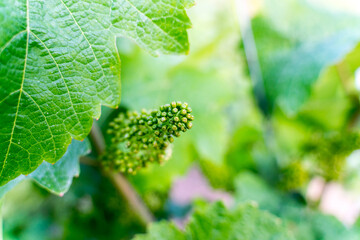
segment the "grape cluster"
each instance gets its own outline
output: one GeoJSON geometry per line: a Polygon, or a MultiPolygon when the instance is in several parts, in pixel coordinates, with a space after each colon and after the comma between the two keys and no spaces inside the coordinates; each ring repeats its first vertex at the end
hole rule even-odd
{"type": "Polygon", "coordinates": [[[291,191],[300,189],[309,179],[309,175],[307,170],[300,161],[293,161],[288,165],[280,170],[278,186],[283,190],[287,191],[291,191]]]}
{"type": "Polygon", "coordinates": [[[169,145],[174,141],[174,137],[179,137],[181,132],[185,132],[192,127],[192,122],[195,118],[191,114],[192,110],[187,103],[178,102],[162,105],[158,110],[147,111],[142,109],[141,113],[134,111],[132,112],[122,113],[110,123],[107,132],[112,136],[110,145],[105,152],[102,158],[102,165],[106,168],[126,173],[134,174],[140,169],[146,167],[148,163],[157,162],[161,164],[169,158],[169,145]]]}

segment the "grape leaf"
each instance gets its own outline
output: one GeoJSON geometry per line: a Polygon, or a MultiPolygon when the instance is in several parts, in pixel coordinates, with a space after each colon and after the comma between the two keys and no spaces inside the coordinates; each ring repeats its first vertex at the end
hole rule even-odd
{"type": "Polygon", "coordinates": [[[296,114],[303,104],[309,97],[313,83],[317,80],[323,69],[338,62],[348,53],[353,49],[360,40],[360,33],[357,28],[360,23],[360,17],[344,13],[333,13],[324,9],[318,9],[311,6],[303,1],[292,0],[285,3],[281,2],[265,1],[267,4],[264,15],[254,18],[252,22],[252,26],[267,95],[268,96],[271,107],[277,104],[290,116],[296,114]],[[287,22],[282,20],[287,18],[287,22]]]}
{"type": "Polygon", "coordinates": [[[240,205],[236,208],[232,210],[227,210],[222,203],[218,202],[210,206],[202,206],[197,209],[191,218],[190,222],[186,227],[184,232],[178,231],[172,223],[161,222],[150,225],[147,235],[137,235],[134,240],[147,240],[158,239],[156,240],[169,239],[179,240],[188,239],[210,239],[214,240],[233,239],[251,240],[256,239],[267,240],[265,239],[289,240],[293,238],[286,228],[279,219],[268,213],[260,210],[249,204],[240,205]]]}
{"type": "Polygon", "coordinates": [[[186,53],[189,49],[186,30],[191,26],[184,8],[193,4],[191,0],[175,1],[162,0],[157,1],[109,0],[105,1],[45,0],[5,0],[0,2],[0,78],[0,112],[0,186],[22,174],[28,174],[35,170],[43,161],[54,163],[61,158],[73,138],[79,140],[84,139],[90,130],[94,118],[100,118],[100,104],[115,107],[120,103],[120,60],[115,44],[116,35],[131,38],[151,53],[186,53]]]}
{"type": "Polygon", "coordinates": [[[21,175],[15,179],[0,187],[0,198],[1,198],[16,185],[22,181],[28,179],[32,179],[38,183],[42,187],[53,193],[58,195],[62,195],[67,192],[71,185],[73,177],[80,175],[79,157],[88,153],[90,149],[90,144],[86,141],[81,142],[76,140],[73,140],[63,157],[59,161],[53,165],[47,162],[43,162],[36,170],[27,176],[21,175]]]}

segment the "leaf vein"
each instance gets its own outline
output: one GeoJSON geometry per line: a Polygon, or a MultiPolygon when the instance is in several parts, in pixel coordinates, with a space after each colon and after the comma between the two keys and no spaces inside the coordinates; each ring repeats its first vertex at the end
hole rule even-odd
{"type": "Polygon", "coordinates": [[[65,86],[67,90],[67,95],[68,95],[72,110],[73,110],[76,117],[82,128],[82,130],[84,130],[77,113],[74,106],[71,95],[70,96],[70,91],[63,75],[58,64],[50,51],[50,50],[46,45],[35,33],[31,31],[31,32],[35,38],[39,40],[40,42],[44,47],[47,51],[49,55],[52,59],[55,64],[60,75],[62,80],[63,80],[65,86]]]}
{"type": "Polygon", "coordinates": [[[54,136],[50,126],[45,115],[42,110],[38,103],[33,99],[31,95],[24,90],[23,89],[23,93],[27,95],[35,104],[38,108],[43,116],[44,116],[46,124],[47,124],[49,132],[50,132],[53,144],[54,155],[55,153],[56,155],[56,145],[54,140],[54,136]]]}
{"type": "Polygon", "coordinates": [[[13,143],[13,137],[17,120],[19,109],[21,99],[25,77],[25,73],[26,69],[28,54],[28,49],[30,33],[29,18],[29,0],[27,0],[26,3],[26,20],[27,26],[26,31],[27,33],[26,50],[24,62],[23,76],[22,79],[20,90],[19,89],[20,92],[18,100],[17,109],[15,115],[14,123],[12,129],[9,143],[7,151],[5,156],[4,161],[1,168],[0,175],[1,177],[5,167],[12,143],[13,143]]]}
{"type": "Polygon", "coordinates": [[[124,0],[129,3],[128,4],[136,10],[141,15],[145,17],[149,20],[150,20],[150,22],[154,24],[154,26],[160,30],[163,34],[173,40],[173,42],[181,48],[183,48],[183,47],[180,42],[177,41],[174,37],[170,35],[153,21],[153,19],[152,19],[138,9],[133,3],[128,0],[124,0]]]}
{"type": "Polygon", "coordinates": [[[14,35],[13,36],[8,42],[4,44],[0,51],[0,55],[2,54],[3,50],[5,50],[12,41],[19,35],[27,31],[28,30],[23,30],[14,35]]]}
{"type": "Polygon", "coordinates": [[[107,84],[110,89],[110,84],[108,80],[105,76],[105,74],[102,66],[97,58],[95,53],[92,47],[92,46],[86,36],[84,32],[78,23],[70,10],[64,2],[63,0],[60,0],[61,2],[65,7],[74,21],[75,25],[76,24],[80,31],[83,36],[88,44],[90,49],[91,49],[93,55],[100,68],[102,72],[102,74],[107,83],[107,84]]]}

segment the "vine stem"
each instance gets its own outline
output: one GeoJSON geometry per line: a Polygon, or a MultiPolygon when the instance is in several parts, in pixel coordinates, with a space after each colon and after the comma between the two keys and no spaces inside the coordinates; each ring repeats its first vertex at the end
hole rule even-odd
{"type": "MultiPolygon", "coordinates": [[[[103,169],[100,164],[97,163],[97,161],[91,160],[88,158],[82,158],[80,162],[90,165],[99,167],[104,175],[111,181],[116,189],[125,199],[129,205],[138,216],[142,222],[146,225],[154,221],[154,217],[151,212],[147,207],[131,184],[121,173],[117,173],[112,171],[103,169]]],[[[90,135],[90,139],[98,155],[100,155],[104,152],[106,147],[104,137],[96,121],[94,121],[90,135]]]]}
{"type": "Polygon", "coordinates": [[[3,209],[4,197],[0,199],[0,240],[3,240],[3,209]]]}

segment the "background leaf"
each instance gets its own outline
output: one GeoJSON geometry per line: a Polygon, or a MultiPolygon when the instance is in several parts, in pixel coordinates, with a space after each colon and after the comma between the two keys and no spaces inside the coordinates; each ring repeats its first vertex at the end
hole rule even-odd
{"type": "Polygon", "coordinates": [[[325,9],[316,8],[309,3],[302,1],[291,0],[284,3],[269,1],[265,0],[265,9],[263,15],[253,19],[252,24],[253,31],[267,94],[272,108],[277,104],[289,115],[295,115],[303,104],[309,97],[312,85],[316,80],[324,68],[338,62],[357,45],[360,39],[360,32],[356,29],[360,22],[360,17],[344,13],[333,13],[325,9]]]}
{"type": "Polygon", "coordinates": [[[237,239],[248,240],[259,239],[266,240],[275,239],[279,240],[284,239],[288,240],[293,239],[279,219],[268,213],[260,210],[253,206],[248,204],[238,206],[231,211],[227,210],[222,203],[218,202],[210,206],[198,206],[191,218],[183,233],[178,230],[170,223],[156,223],[150,226],[148,234],[144,235],[138,235],[134,240],[145,240],[156,239],[160,240],[165,239],[195,239],[210,239],[214,240],[229,239],[237,239]]]}
{"type": "Polygon", "coordinates": [[[82,142],[73,140],[63,157],[55,164],[51,164],[47,162],[43,162],[34,172],[27,176],[22,175],[11,181],[5,185],[0,187],[0,198],[2,197],[15,186],[22,181],[27,179],[31,179],[35,181],[42,187],[53,193],[58,195],[62,195],[67,192],[71,185],[74,177],[79,176],[80,172],[79,157],[85,155],[90,151],[90,146],[87,140],[82,142]]]}

